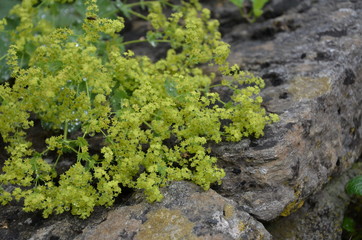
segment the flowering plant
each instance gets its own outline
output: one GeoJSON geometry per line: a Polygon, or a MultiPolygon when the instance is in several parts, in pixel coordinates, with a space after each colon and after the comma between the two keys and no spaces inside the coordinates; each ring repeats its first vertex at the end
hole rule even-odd
{"type": "MultiPolygon", "coordinates": [[[[263,80],[226,63],[230,47],[221,40],[217,20],[210,20],[210,11],[202,8],[196,0],[173,7],[173,12],[167,18],[163,10],[167,1],[145,1],[149,13],[146,17],[152,27],[144,40],[153,44],[164,41],[170,45],[166,57],[155,62],[146,56],[135,56],[133,52],[126,49],[128,43],[123,41],[120,33],[124,27],[124,20],[120,17],[111,19],[100,16],[100,8],[95,0],[85,0],[83,22],[65,27],[57,27],[45,18],[37,22],[40,13],[48,13],[58,1],[23,0],[20,4],[14,6],[11,13],[20,19],[18,25],[10,34],[12,41],[7,54],[7,62],[14,81],[5,81],[0,87],[0,132],[8,154],[0,175],[0,203],[5,204],[14,199],[24,199],[24,211],[42,210],[44,218],[53,213],[59,214],[68,211],[83,218],[88,217],[96,205],[111,206],[124,187],[143,190],[149,202],[162,200],[159,188],[174,180],[190,180],[208,190],[211,183],[220,182],[225,175],[224,171],[216,166],[216,158],[209,155],[210,151],[206,146],[207,142],[238,141],[243,137],[261,136],[265,125],[279,119],[275,114],[269,114],[261,107],[262,99],[258,94],[264,85],[263,80]],[[225,102],[214,89],[215,74],[206,75],[199,64],[216,64],[224,79],[217,85],[233,91],[229,101],[225,102]],[[40,126],[50,133],[40,147],[34,147],[29,135],[31,130],[40,126]],[[31,46],[25,66],[20,56],[26,52],[27,46],[31,46]],[[61,163],[67,160],[72,163],[64,170],[60,168],[61,163]],[[96,144],[92,144],[94,138],[98,139],[96,144]]],[[[79,6],[77,0],[72,7],[79,6]]]]}

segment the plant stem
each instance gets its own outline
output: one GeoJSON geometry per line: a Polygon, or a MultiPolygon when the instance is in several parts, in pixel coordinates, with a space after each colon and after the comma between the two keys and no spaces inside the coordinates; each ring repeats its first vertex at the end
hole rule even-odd
{"type": "MultiPolygon", "coordinates": [[[[124,41],[123,45],[133,44],[135,43],[139,43],[148,42],[148,40],[133,40],[125,42],[124,41]]],[[[153,42],[161,42],[168,43],[171,41],[167,40],[156,40],[153,42]]]]}
{"type": "Polygon", "coordinates": [[[89,99],[90,99],[90,95],[88,85],[86,80],[85,84],[86,88],[86,92],[89,99]]]}
{"type": "Polygon", "coordinates": [[[157,1],[145,1],[141,2],[141,1],[139,2],[126,4],[126,6],[130,7],[130,8],[138,6],[146,5],[151,4],[157,1]]]}
{"type": "Polygon", "coordinates": [[[54,164],[54,168],[55,168],[60,158],[61,154],[58,154],[58,156],[54,164]]]}
{"type": "Polygon", "coordinates": [[[175,6],[174,5],[165,1],[141,1],[139,2],[126,4],[128,7],[133,8],[131,7],[146,5],[151,4],[156,2],[160,2],[171,7],[175,6]]]}
{"type": "Polygon", "coordinates": [[[154,131],[153,127],[147,122],[145,121],[143,121],[144,124],[152,130],[154,131]]]}
{"type": "Polygon", "coordinates": [[[147,21],[148,21],[148,18],[145,16],[132,10],[129,10],[130,13],[138,17],[147,21]]]}
{"type": "Polygon", "coordinates": [[[68,120],[66,120],[64,124],[65,124],[64,127],[64,140],[67,140],[68,128],[68,120]]]}
{"type": "Polygon", "coordinates": [[[0,61],[6,57],[7,57],[8,54],[3,55],[1,58],[0,56],[0,61]]]}

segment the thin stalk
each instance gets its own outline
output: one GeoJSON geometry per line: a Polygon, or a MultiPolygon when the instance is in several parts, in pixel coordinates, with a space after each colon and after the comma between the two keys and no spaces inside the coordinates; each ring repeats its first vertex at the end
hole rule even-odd
{"type": "Polygon", "coordinates": [[[0,56],[0,61],[9,55],[7,54],[3,55],[1,58],[0,56]]]}
{"type": "Polygon", "coordinates": [[[72,147],[68,145],[66,146],[65,147],[71,150],[75,153],[79,153],[80,152],[76,150],[72,147]]]}
{"type": "Polygon", "coordinates": [[[157,1],[141,1],[139,2],[126,4],[126,6],[131,8],[133,7],[145,5],[151,4],[157,1]]]}
{"type": "Polygon", "coordinates": [[[148,18],[145,16],[132,10],[129,10],[130,13],[138,17],[147,21],[148,21],[148,18]]]}
{"type": "Polygon", "coordinates": [[[58,154],[58,156],[54,164],[54,168],[55,168],[60,158],[61,154],[58,154]]]}
{"type": "Polygon", "coordinates": [[[221,86],[225,86],[228,87],[226,85],[220,84],[214,84],[216,85],[211,85],[208,87],[212,88],[221,86]]]}
{"type": "Polygon", "coordinates": [[[112,144],[110,145],[114,145],[116,143],[110,138],[108,138],[108,137],[103,130],[100,130],[104,137],[106,141],[108,141],[112,144]]]}
{"type": "MultiPolygon", "coordinates": [[[[160,2],[158,1],[141,1],[139,2],[126,4],[126,6],[130,7],[130,8],[138,6],[146,5],[151,4],[156,2],[160,2]]],[[[169,3],[166,1],[160,1],[161,3],[169,6],[171,7],[175,6],[173,4],[169,3]]]]}
{"type": "Polygon", "coordinates": [[[151,125],[145,121],[142,122],[152,130],[154,131],[153,127],[151,125]]]}
{"type": "Polygon", "coordinates": [[[65,124],[64,128],[64,132],[63,136],[65,136],[62,138],[66,141],[67,140],[68,130],[68,120],[65,120],[67,121],[63,124],[65,124]]]}
{"type": "MultiPolygon", "coordinates": [[[[133,40],[125,42],[124,41],[123,45],[127,45],[131,44],[138,43],[148,42],[148,40],[133,40]]],[[[167,40],[156,40],[154,42],[164,43],[168,43],[171,41],[167,40]]]]}
{"type": "Polygon", "coordinates": [[[90,95],[88,85],[86,80],[85,84],[86,86],[86,90],[88,98],[90,98],[90,95]]]}

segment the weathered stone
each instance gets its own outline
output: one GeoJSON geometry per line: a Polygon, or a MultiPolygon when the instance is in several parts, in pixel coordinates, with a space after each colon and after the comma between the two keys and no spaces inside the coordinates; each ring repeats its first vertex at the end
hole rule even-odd
{"type": "Polygon", "coordinates": [[[68,213],[60,215],[53,215],[46,219],[42,218],[41,213],[37,212],[27,213],[22,210],[22,206],[19,204],[13,204],[10,206],[0,206],[0,212],[1,216],[0,223],[0,240],[47,240],[51,239],[62,240],[67,240],[72,239],[78,235],[86,226],[91,226],[96,225],[103,221],[108,209],[97,207],[91,216],[85,220],[80,220],[79,218],[68,213]]]}
{"type": "Polygon", "coordinates": [[[274,239],[292,240],[297,239],[320,240],[320,239],[329,240],[341,239],[342,229],[342,224],[345,210],[351,198],[344,191],[346,183],[352,178],[358,175],[362,175],[362,165],[360,161],[352,168],[339,177],[335,178],[325,186],[323,190],[309,198],[301,208],[296,212],[284,218],[279,219],[270,223],[266,226],[269,232],[273,235],[274,239]]]}
{"type": "MultiPolygon", "coordinates": [[[[208,191],[204,191],[199,187],[191,183],[185,182],[176,182],[162,190],[165,197],[161,203],[149,204],[143,200],[139,203],[131,206],[123,206],[109,212],[107,218],[103,222],[98,225],[85,228],[81,234],[74,239],[79,240],[92,240],[105,239],[103,240],[130,239],[140,240],[147,239],[151,240],[166,239],[208,240],[247,239],[271,239],[271,235],[265,230],[264,226],[248,214],[239,210],[235,202],[222,197],[213,190],[208,191]]],[[[129,200],[132,202],[137,202],[137,196],[129,200]]],[[[144,199],[143,194],[139,199],[144,199]]]]}
{"type": "Polygon", "coordinates": [[[234,200],[246,211],[262,220],[268,221],[288,214],[301,207],[307,198],[321,189],[329,180],[332,175],[343,172],[361,155],[362,147],[362,38],[362,3],[358,1],[342,1],[321,0],[312,2],[308,1],[304,2],[303,13],[298,12],[300,7],[292,8],[282,16],[252,25],[237,25],[225,38],[232,44],[232,53],[230,60],[245,69],[256,73],[266,80],[267,86],[262,93],[264,97],[266,110],[280,114],[281,121],[266,128],[265,136],[259,139],[245,140],[238,143],[225,143],[213,147],[213,153],[220,158],[220,166],[226,169],[227,174],[220,187],[214,188],[222,195],[234,200]],[[263,41],[257,41],[253,39],[254,34],[262,35],[263,31],[266,35],[263,41]]]}

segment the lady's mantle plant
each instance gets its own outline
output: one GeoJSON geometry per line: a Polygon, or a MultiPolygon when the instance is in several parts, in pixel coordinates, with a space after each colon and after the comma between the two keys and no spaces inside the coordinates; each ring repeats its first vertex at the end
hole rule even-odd
{"type": "Polygon", "coordinates": [[[124,28],[123,18],[111,19],[99,17],[96,0],[86,0],[86,10],[82,28],[56,28],[47,21],[31,22],[43,6],[51,6],[55,1],[24,0],[13,8],[12,13],[20,18],[20,23],[12,33],[13,44],[9,47],[7,59],[15,82],[0,84],[0,132],[9,157],[5,162],[0,178],[0,203],[5,204],[14,199],[24,199],[24,211],[42,210],[44,217],[68,211],[83,218],[88,217],[96,205],[110,206],[124,187],[144,190],[149,202],[163,199],[159,188],[174,180],[190,180],[207,190],[213,182],[219,182],[225,176],[224,171],[216,166],[216,160],[205,146],[208,141],[219,142],[223,140],[238,141],[243,137],[261,136],[265,125],[277,120],[277,115],[267,114],[261,106],[262,99],[258,94],[264,83],[261,79],[226,63],[230,47],[221,40],[217,20],[210,20],[210,10],[203,9],[196,0],[175,7],[169,18],[164,15],[162,1],[142,2],[148,6],[149,14],[147,18],[154,29],[146,34],[150,43],[168,42],[170,47],[165,58],[154,62],[145,56],[134,56],[133,52],[124,50],[128,43],[122,41],[119,32],[124,28]],[[223,102],[217,92],[212,92],[214,75],[205,75],[198,64],[216,64],[224,77],[220,85],[233,90],[230,102],[223,102]],[[30,128],[34,127],[34,119],[51,129],[53,135],[46,139],[44,149],[36,151],[27,135],[30,128]],[[27,66],[21,66],[19,56],[27,44],[34,47],[27,66]],[[59,172],[57,166],[66,157],[73,156],[73,165],[63,173],[59,172]],[[90,146],[91,137],[103,136],[98,149],[90,146]]]}

